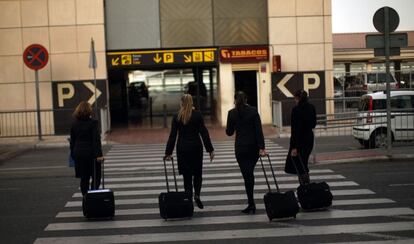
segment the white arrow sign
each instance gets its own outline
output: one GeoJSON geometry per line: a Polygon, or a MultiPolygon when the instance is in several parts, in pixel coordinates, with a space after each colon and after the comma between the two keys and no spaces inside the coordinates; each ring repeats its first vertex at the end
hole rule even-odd
{"type": "Polygon", "coordinates": [[[85,82],[83,83],[93,94],[88,101],[89,104],[93,105],[96,100],[98,100],[99,96],[103,93],[95,87],[91,82],[85,82]],[[96,97],[95,94],[95,90],[96,92],[96,97]]]}
{"type": "Polygon", "coordinates": [[[282,78],[284,79],[280,80],[278,84],[277,85],[277,86],[282,93],[287,97],[294,97],[292,93],[285,87],[285,84],[291,79],[294,74],[287,74],[282,78]]]}

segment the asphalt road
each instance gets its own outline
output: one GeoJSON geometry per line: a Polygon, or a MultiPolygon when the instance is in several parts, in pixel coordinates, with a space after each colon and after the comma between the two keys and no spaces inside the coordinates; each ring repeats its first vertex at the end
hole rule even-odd
{"type": "MultiPolygon", "coordinates": [[[[72,168],[67,168],[67,149],[47,149],[29,150],[13,159],[0,163],[0,229],[1,243],[33,243],[37,237],[44,235],[44,229],[48,224],[56,221],[54,216],[65,210],[65,204],[72,200],[72,195],[78,191],[78,180],[73,177],[74,173],[72,168]]],[[[395,207],[409,207],[414,209],[414,164],[413,160],[400,161],[352,163],[317,166],[313,169],[331,169],[337,174],[345,176],[347,180],[357,182],[360,189],[369,189],[375,192],[377,198],[388,198],[397,202],[395,207]]],[[[295,239],[289,238],[280,239],[280,243],[287,243],[298,240],[302,243],[320,242],[317,236],[300,236],[295,239]]],[[[414,231],[403,231],[389,234],[401,236],[414,238],[414,231]]],[[[233,240],[219,241],[214,243],[250,243],[248,238],[244,240],[233,240]]],[[[354,236],[347,239],[352,241],[369,239],[368,236],[354,236]]],[[[327,148],[334,149],[329,140],[341,142],[340,138],[331,138],[326,141],[327,148]]],[[[340,240],[338,236],[333,235],[328,239],[334,242],[340,240]]],[[[265,238],[256,243],[264,243],[275,240],[265,238]]],[[[281,139],[278,143],[287,145],[287,139],[281,139]]],[[[377,217],[377,222],[386,221],[384,217],[377,217]]],[[[335,220],[321,221],[325,224],[334,223],[335,220]]],[[[413,216],[408,216],[406,221],[413,220],[413,216]]],[[[346,148],[343,144],[335,150],[346,148]]],[[[360,207],[370,209],[369,205],[360,207]]],[[[133,229],[126,233],[134,233],[133,229]]],[[[350,148],[354,147],[349,143],[350,148]]],[[[352,205],[348,208],[352,210],[352,205]]],[[[204,241],[199,243],[209,243],[204,241]]]]}

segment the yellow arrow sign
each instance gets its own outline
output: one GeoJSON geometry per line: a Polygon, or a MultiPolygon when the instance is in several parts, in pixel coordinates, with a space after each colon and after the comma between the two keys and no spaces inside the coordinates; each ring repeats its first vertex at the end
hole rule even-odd
{"type": "Polygon", "coordinates": [[[153,59],[156,63],[160,63],[162,59],[159,55],[159,53],[157,53],[155,57],[153,59]]]}
{"type": "Polygon", "coordinates": [[[119,64],[119,59],[121,58],[118,57],[116,58],[112,58],[112,66],[118,66],[119,64]]]}
{"type": "Polygon", "coordinates": [[[184,61],[185,63],[189,63],[193,61],[192,60],[191,55],[184,55],[184,61]]]}

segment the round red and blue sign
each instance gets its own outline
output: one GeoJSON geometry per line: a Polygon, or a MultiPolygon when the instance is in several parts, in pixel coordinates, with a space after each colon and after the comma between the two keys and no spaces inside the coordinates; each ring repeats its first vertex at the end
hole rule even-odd
{"type": "Polygon", "coordinates": [[[39,44],[32,44],[26,48],[23,54],[23,58],[25,65],[31,69],[36,70],[37,70],[41,69],[46,66],[47,62],[48,62],[49,56],[48,52],[45,47],[39,44]]]}

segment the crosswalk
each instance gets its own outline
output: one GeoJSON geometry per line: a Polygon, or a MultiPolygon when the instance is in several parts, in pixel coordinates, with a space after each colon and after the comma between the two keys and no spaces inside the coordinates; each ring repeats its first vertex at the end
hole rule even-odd
{"type": "MultiPolygon", "coordinates": [[[[331,187],[334,198],[331,210],[316,212],[300,212],[295,219],[269,222],[265,213],[263,202],[263,195],[268,190],[259,162],[256,168],[255,175],[256,179],[255,192],[257,211],[255,215],[245,215],[240,212],[246,205],[246,199],[242,177],[234,156],[233,141],[214,142],[216,157],[212,163],[205,154],[203,172],[203,185],[201,198],[205,206],[204,210],[196,209],[192,219],[165,221],[159,217],[158,202],[158,193],[166,191],[164,170],[161,158],[164,153],[164,145],[114,145],[106,155],[105,170],[105,179],[106,187],[114,190],[116,202],[116,217],[111,221],[89,221],[84,219],[81,210],[81,194],[77,191],[53,220],[35,242],[37,244],[62,243],[161,243],[172,242],[235,243],[272,243],[282,241],[308,243],[372,243],[414,243],[414,240],[403,237],[414,230],[414,209],[399,206],[394,200],[379,197],[369,189],[364,189],[355,182],[325,167],[311,169],[311,179],[317,181],[326,181],[331,187]]],[[[285,174],[283,170],[287,150],[270,140],[266,140],[267,149],[275,167],[280,189],[284,191],[298,187],[297,177],[285,174]]],[[[182,190],[182,177],[178,176],[178,184],[182,190]]],[[[173,170],[169,164],[168,171],[173,170]]]]}

